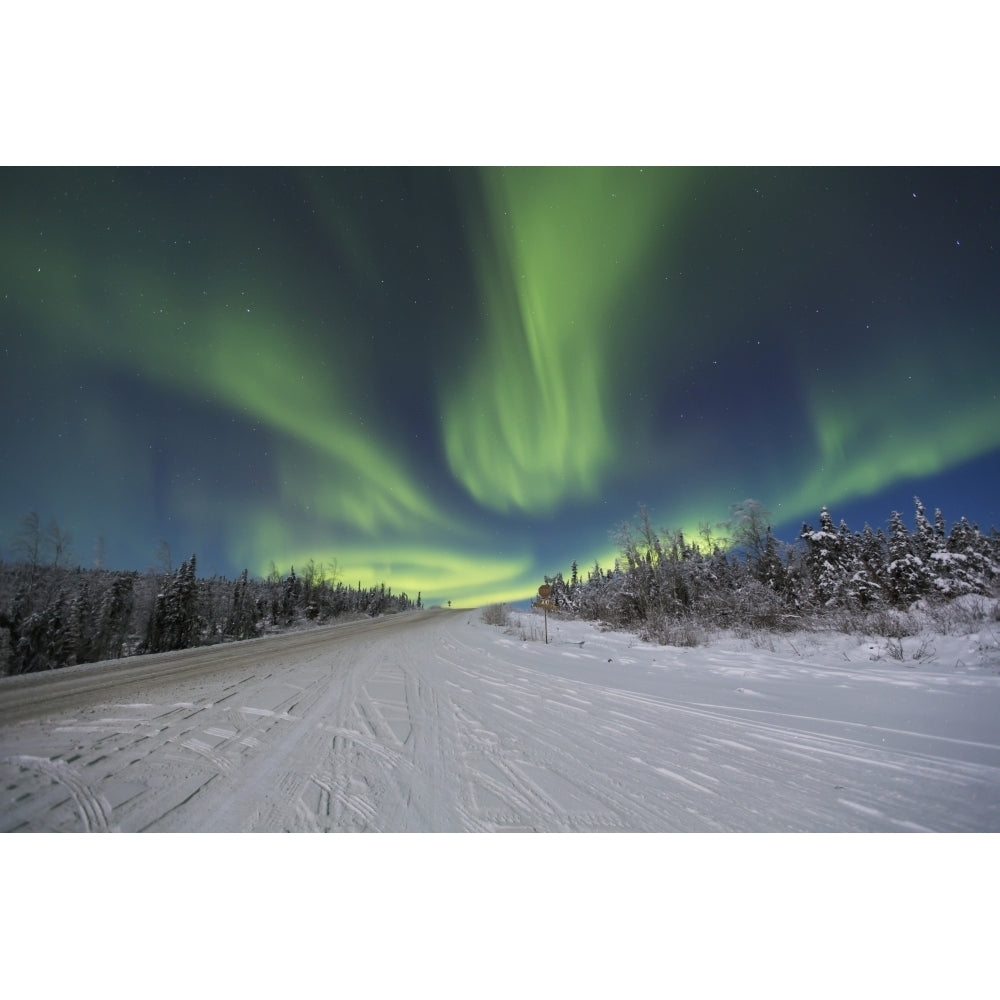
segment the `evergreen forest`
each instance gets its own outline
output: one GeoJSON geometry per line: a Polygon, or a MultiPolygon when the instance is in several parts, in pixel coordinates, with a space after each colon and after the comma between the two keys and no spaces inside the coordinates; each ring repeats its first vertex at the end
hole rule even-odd
{"type": "Polygon", "coordinates": [[[285,577],[273,569],[266,579],[251,578],[245,569],[236,581],[217,576],[198,578],[195,554],[173,570],[166,547],[161,546],[161,568],[143,572],[71,567],[67,535],[54,522],[43,532],[36,512],[26,515],[13,545],[18,560],[0,564],[0,675],[20,674],[121,657],[252,638],[314,623],[394,613],[422,606],[419,593],[415,602],[404,593],[396,594],[383,583],[369,588],[344,586],[334,568],[308,562],[297,574],[294,566],[285,577]]]}
{"type": "Polygon", "coordinates": [[[907,612],[918,603],[943,630],[955,612],[955,598],[969,594],[991,599],[1000,593],[1000,535],[994,527],[988,535],[962,517],[949,528],[939,508],[930,519],[921,500],[915,497],[912,529],[897,510],[891,513],[885,530],[866,525],[858,532],[842,521],[836,526],[827,507],[820,510],[818,528],[805,522],[793,543],[780,542],[771,532],[769,511],[752,499],[733,506],[731,520],[720,526],[727,536],[714,537],[711,529],[703,527],[700,539],[686,539],[683,533],[654,529],[644,508],[615,534],[619,556],[611,570],[596,564],[583,576],[574,561],[568,582],[561,573],[546,578],[556,609],[572,617],[603,622],[610,628],[633,630],[645,639],[675,645],[696,645],[712,630],[731,629],[744,633],[822,628],[899,637],[916,629],[907,612]]]}

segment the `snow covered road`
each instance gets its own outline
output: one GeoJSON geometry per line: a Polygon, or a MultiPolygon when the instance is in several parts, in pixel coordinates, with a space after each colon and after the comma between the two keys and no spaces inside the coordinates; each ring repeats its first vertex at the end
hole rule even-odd
{"type": "MultiPolygon", "coordinates": [[[[436,610],[211,648],[0,681],[0,831],[823,831],[1000,831],[1000,652],[991,634],[939,638],[936,658],[887,659],[872,641],[845,636],[722,642],[692,649],[654,646],[580,622],[550,623],[550,645],[480,623],[478,612],[436,610]]],[[[523,615],[522,633],[536,628],[532,615],[523,615]]]]}

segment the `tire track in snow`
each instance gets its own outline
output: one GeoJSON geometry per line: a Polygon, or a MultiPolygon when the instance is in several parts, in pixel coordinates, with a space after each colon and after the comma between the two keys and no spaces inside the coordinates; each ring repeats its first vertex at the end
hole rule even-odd
{"type": "Polygon", "coordinates": [[[0,764],[11,765],[43,775],[64,788],[68,791],[75,804],[84,832],[110,832],[112,828],[110,817],[111,811],[110,807],[103,797],[91,789],[79,772],[64,761],[28,755],[17,755],[0,759],[0,764]]]}
{"type": "MultiPolygon", "coordinates": [[[[533,670],[517,662],[498,663],[494,675],[475,648],[454,640],[454,628],[444,648],[463,688],[475,688],[502,700],[509,733],[523,732],[534,760],[556,775],[563,770],[563,751],[577,742],[580,760],[569,763],[567,777],[594,776],[582,789],[607,803],[631,829],[913,829],[926,827],[928,782],[934,782],[933,798],[955,801],[954,815],[965,818],[969,811],[960,804],[963,796],[994,803],[992,829],[999,818],[1000,768],[878,743],[869,731],[869,741],[806,731],[798,725],[781,724],[785,717],[775,712],[746,719],[746,709],[710,709],[533,670]],[[594,702],[596,719],[585,746],[573,714],[558,708],[572,688],[575,697],[594,702]],[[891,802],[879,804],[866,789],[885,786],[885,779],[872,780],[872,765],[892,777],[891,802]],[[838,801],[836,788],[851,787],[857,810],[838,801]],[[654,786],[641,770],[663,776],[654,786]],[[641,789],[641,803],[630,791],[630,786],[641,789]],[[636,770],[631,779],[623,755],[636,770]],[[636,758],[637,746],[647,748],[636,758]]],[[[966,829],[967,820],[954,821],[946,807],[934,819],[936,829],[966,829]]],[[[818,720],[831,728],[836,720],[818,720]]],[[[951,740],[945,745],[972,744],[951,740]]]]}
{"type": "MultiPolygon", "coordinates": [[[[312,657],[309,683],[296,685],[282,696],[275,697],[281,687],[290,687],[286,680],[277,685],[259,685],[251,692],[245,692],[242,705],[230,710],[229,718],[238,717],[244,722],[233,742],[239,748],[241,767],[231,780],[216,790],[216,798],[226,797],[206,811],[203,806],[200,821],[207,829],[276,831],[296,829],[318,829],[308,825],[309,811],[304,807],[303,798],[309,787],[312,766],[326,754],[332,740],[324,721],[338,697],[350,701],[357,672],[353,664],[344,663],[338,652],[331,652],[326,659],[312,657]],[[260,707],[263,699],[269,707],[260,707]]],[[[295,676],[301,678],[304,671],[297,664],[295,676]]]]}
{"type": "MultiPolygon", "coordinates": [[[[289,735],[295,744],[295,755],[321,754],[325,738],[313,727],[299,725],[327,692],[330,672],[317,656],[308,657],[308,669],[297,669],[295,675],[299,683],[292,683],[270,667],[226,687],[225,703],[221,725],[204,725],[199,732],[210,737],[214,732],[221,741],[206,750],[203,739],[183,740],[179,746],[202,756],[223,780],[209,787],[206,781],[200,803],[186,800],[184,805],[197,810],[204,829],[281,830],[295,828],[298,815],[296,805],[308,778],[293,771],[283,773],[271,767],[271,757],[286,751],[289,735]],[[247,788],[255,783],[253,776],[263,765],[275,776],[263,793],[249,794],[247,788]],[[247,810],[243,819],[236,819],[239,809],[247,810]]],[[[173,826],[181,820],[176,814],[168,821],[173,826]]]]}
{"type": "Polygon", "coordinates": [[[378,829],[372,824],[379,810],[372,800],[373,763],[382,749],[364,712],[359,706],[363,685],[377,666],[387,642],[373,640],[354,647],[349,661],[338,662],[335,698],[327,691],[321,716],[315,724],[315,747],[304,773],[305,781],[294,807],[297,820],[304,828],[319,831],[361,831],[378,829]],[[316,808],[309,803],[315,800],[316,808]]]}
{"type": "MultiPolygon", "coordinates": [[[[363,804],[382,797],[391,804],[399,781],[387,782],[380,775],[405,772],[407,763],[378,699],[356,696],[363,681],[378,670],[394,635],[407,635],[402,645],[413,644],[412,633],[440,618],[432,612],[425,616],[405,616],[273,641],[218,647],[178,659],[176,674],[156,676],[138,697],[132,693],[138,676],[157,665],[95,673],[97,687],[84,689],[82,673],[74,669],[72,684],[17,684],[4,689],[12,696],[34,691],[34,700],[17,706],[17,712],[50,712],[91,691],[104,698],[122,691],[129,707],[71,708],[75,715],[44,721],[15,721],[0,733],[0,754],[29,739],[51,757],[68,756],[116,801],[114,816],[119,828],[135,830],[225,829],[232,830],[337,829],[336,819],[310,817],[308,799],[341,787],[328,806],[333,813],[346,802],[362,805],[349,813],[357,820],[378,815],[363,804]],[[325,729],[342,711],[340,736],[325,729]],[[343,779],[338,785],[336,764],[349,757],[343,779]],[[353,761],[364,765],[359,781],[349,771],[353,761]],[[356,728],[358,738],[351,748],[342,736],[356,728]]],[[[33,788],[52,779],[20,767],[8,795],[18,803],[10,813],[11,827],[38,826],[51,829],[50,820],[33,818],[33,788]]],[[[104,813],[84,812],[87,823],[100,829],[104,813]]],[[[74,789],[86,809],[85,789],[74,789]]],[[[358,821],[343,825],[357,830],[358,821]]]]}
{"type": "Polygon", "coordinates": [[[464,766],[464,747],[456,724],[454,706],[413,653],[413,644],[403,637],[381,645],[368,665],[359,667],[355,681],[324,728],[335,735],[325,770],[314,773],[313,782],[328,796],[329,817],[323,815],[321,796],[318,810],[309,805],[300,812],[310,822],[314,813],[321,828],[336,830],[461,830],[477,828],[469,815],[470,800],[464,766]]]}
{"type": "MultiPolygon", "coordinates": [[[[580,706],[563,704],[567,694],[564,683],[511,664],[511,677],[466,666],[476,658],[468,656],[462,661],[438,654],[439,659],[472,686],[484,686],[493,711],[499,710],[511,719],[503,739],[496,733],[484,741],[485,726],[477,722],[468,727],[469,742],[479,742],[478,752],[501,780],[476,772],[476,779],[484,789],[501,798],[516,817],[518,828],[561,830],[652,828],[663,816],[630,789],[629,774],[614,765],[625,749],[620,740],[609,742],[606,733],[580,725],[580,706]],[[572,710],[572,721],[567,721],[563,709],[572,710]]],[[[584,702],[572,688],[574,700],[584,702]]]]}
{"type": "MultiPolygon", "coordinates": [[[[800,830],[969,829],[970,817],[987,828],[1000,828],[1000,758],[985,729],[977,742],[814,717],[767,710],[716,704],[712,687],[697,702],[632,691],[629,671],[588,684],[570,661],[538,644],[498,644],[491,634],[441,617],[433,627],[358,635],[348,643],[308,646],[285,657],[230,659],[230,668],[155,686],[125,704],[90,706],[34,727],[18,722],[0,731],[0,754],[14,779],[5,800],[10,828],[78,828],[83,814],[67,785],[40,771],[8,763],[19,755],[61,761],[85,779],[79,793],[102,795],[105,821],[124,829],[183,830],[800,830]]],[[[82,821],[100,829],[101,814],[91,812],[82,821]]]]}

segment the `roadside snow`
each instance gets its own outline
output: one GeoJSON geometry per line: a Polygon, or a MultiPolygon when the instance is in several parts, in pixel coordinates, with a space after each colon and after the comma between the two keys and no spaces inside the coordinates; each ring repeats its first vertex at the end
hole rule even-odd
{"type": "Polygon", "coordinates": [[[95,694],[74,708],[0,726],[1,830],[251,831],[997,831],[1000,819],[1000,629],[986,626],[967,636],[927,634],[891,641],[827,634],[723,638],[695,649],[657,646],[583,622],[550,620],[548,646],[534,615],[517,615],[512,630],[484,625],[477,612],[417,616],[407,624],[283,653],[281,645],[247,646],[247,656],[222,672],[95,694]]]}

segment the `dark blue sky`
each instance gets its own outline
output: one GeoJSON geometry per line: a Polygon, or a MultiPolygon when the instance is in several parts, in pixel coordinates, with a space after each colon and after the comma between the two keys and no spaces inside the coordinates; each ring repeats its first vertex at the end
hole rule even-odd
{"type": "Polygon", "coordinates": [[[947,516],[1000,525],[1000,172],[994,169],[814,168],[636,169],[196,169],[8,168],[0,172],[0,427],[0,530],[7,541],[28,509],[71,530],[78,561],[90,564],[100,537],[109,566],[145,568],[165,540],[177,560],[197,551],[202,572],[262,574],[313,558],[336,566],[349,582],[382,580],[428,599],[467,602],[530,595],[544,574],[614,558],[609,533],[646,503],[657,525],[690,533],[728,517],[730,505],[750,496],[766,504],[784,538],[828,504],[836,521],[882,526],[893,508],[911,518],[914,493],[947,516]]]}

